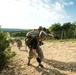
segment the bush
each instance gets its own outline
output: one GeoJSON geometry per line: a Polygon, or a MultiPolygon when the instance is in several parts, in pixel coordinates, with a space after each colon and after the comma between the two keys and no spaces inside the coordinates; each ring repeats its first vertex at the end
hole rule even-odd
{"type": "Polygon", "coordinates": [[[0,66],[3,66],[5,64],[3,63],[7,63],[5,62],[11,58],[16,55],[16,53],[11,51],[10,43],[9,40],[7,40],[6,34],[1,32],[0,33],[0,66]]]}

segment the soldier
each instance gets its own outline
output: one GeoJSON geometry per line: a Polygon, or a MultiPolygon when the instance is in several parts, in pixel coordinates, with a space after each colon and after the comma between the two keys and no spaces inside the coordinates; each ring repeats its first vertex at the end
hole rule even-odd
{"type": "Polygon", "coordinates": [[[44,43],[41,42],[45,39],[45,36],[52,36],[50,37],[54,36],[52,34],[48,34],[45,32],[44,32],[42,27],[41,26],[37,29],[39,30],[34,30],[30,32],[27,33],[26,36],[25,42],[26,44],[29,48],[30,49],[29,53],[28,62],[28,66],[30,64],[30,60],[35,56],[37,61],[39,64],[39,66],[43,68],[43,64],[42,66],[41,62],[44,56],[43,57],[43,53],[40,47],[39,46],[44,43]]]}
{"type": "Polygon", "coordinates": [[[17,46],[19,49],[19,51],[22,46],[22,41],[20,39],[16,39],[18,40],[15,42],[17,42],[17,46]]]}
{"type": "Polygon", "coordinates": [[[10,42],[13,46],[15,42],[14,39],[10,39],[10,42]]]}

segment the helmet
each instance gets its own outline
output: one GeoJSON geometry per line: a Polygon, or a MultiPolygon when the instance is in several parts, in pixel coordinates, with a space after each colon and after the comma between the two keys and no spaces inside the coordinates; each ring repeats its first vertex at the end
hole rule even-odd
{"type": "Polygon", "coordinates": [[[41,26],[39,26],[39,30],[43,30],[43,27],[41,26]]]}

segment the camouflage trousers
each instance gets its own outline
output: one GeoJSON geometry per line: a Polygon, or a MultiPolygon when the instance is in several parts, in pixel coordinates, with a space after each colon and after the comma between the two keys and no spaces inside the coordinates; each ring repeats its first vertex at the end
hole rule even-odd
{"type": "MultiPolygon", "coordinates": [[[[39,47],[36,49],[36,51],[38,54],[38,56],[41,60],[42,61],[44,57],[42,49],[39,47]]],[[[30,61],[34,56],[34,54],[32,48],[30,48],[28,60],[28,65],[30,62],[30,61]]]]}
{"type": "Polygon", "coordinates": [[[22,46],[22,41],[20,40],[18,41],[17,42],[17,46],[19,49],[19,51],[22,46]]]}

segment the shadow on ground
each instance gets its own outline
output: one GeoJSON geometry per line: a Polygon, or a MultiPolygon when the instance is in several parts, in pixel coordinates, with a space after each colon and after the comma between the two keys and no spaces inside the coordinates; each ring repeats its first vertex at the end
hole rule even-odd
{"type": "Polygon", "coordinates": [[[32,65],[30,66],[34,67],[38,72],[42,72],[42,74],[40,75],[68,75],[60,72],[62,71],[60,70],[65,71],[76,72],[76,62],[63,62],[55,60],[44,59],[44,61],[42,61],[51,67],[47,68],[46,67],[42,68],[36,67],[32,65]],[[52,67],[54,68],[51,68],[52,67]]]}
{"type": "Polygon", "coordinates": [[[63,73],[62,73],[55,69],[45,68],[46,67],[43,68],[37,67],[33,65],[30,66],[34,67],[40,74],[38,75],[68,75],[63,73]]]}
{"type": "Polygon", "coordinates": [[[55,68],[66,71],[76,72],[76,62],[66,62],[68,63],[64,62],[63,62],[55,60],[44,59],[44,62],[49,65],[54,67],[55,68]]]}

